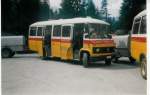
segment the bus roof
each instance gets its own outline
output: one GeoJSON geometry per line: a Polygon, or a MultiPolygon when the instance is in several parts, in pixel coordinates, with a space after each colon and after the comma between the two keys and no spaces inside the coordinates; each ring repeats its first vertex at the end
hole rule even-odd
{"type": "Polygon", "coordinates": [[[142,16],[146,15],[146,10],[143,10],[143,11],[136,15],[134,19],[138,18],[142,16]]]}
{"type": "Polygon", "coordinates": [[[44,21],[37,22],[30,25],[31,27],[34,26],[40,26],[51,25],[55,25],[68,24],[81,23],[96,23],[101,24],[110,25],[110,24],[104,21],[96,19],[89,17],[85,17],[87,18],[79,18],[65,19],[54,20],[44,21]]]}

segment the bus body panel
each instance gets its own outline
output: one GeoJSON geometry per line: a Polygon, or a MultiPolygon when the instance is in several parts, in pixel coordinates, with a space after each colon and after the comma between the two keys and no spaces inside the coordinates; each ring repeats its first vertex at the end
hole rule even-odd
{"type": "Polygon", "coordinates": [[[73,52],[71,40],[67,39],[61,39],[61,59],[66,60],[72,60],[73,58],[73,52]]]}
{"type": "MultiPolygon", "coordinates": [[[[99,53],[95,54],[93,51],[94,46],[95,47],[102,48],[107,48],[105,47],[110,48],[114,48],[115,46],[114,41],[109,39],[110,40],[84,40],[83,49],[84,51],[84,49],[87,50],[88,50],[88,51],[90,55],[90,56],[94,57],[101,56],[111,55],[113,53],[105,53],[107,52],[103,53],[99,53]]],[[[111,50],[111,52],[112,52],[112,51],[111,50]]]]}
{"type": "Polygon", "coordinates": [[[62,40],[58,39],[55,39],[53,37],[51,43],[53,44],[51,45],[52,55],[54,57],[61,57],[61,56],[60,53],[61,55],[60,50],[61,42],[60,41],[62,40]]]}
{"type": "Polygon", "coordinates": [[[43,56],[43,47],[42,49],[43,45],[41,44],[43,44],[42,40],[38,41],[37,42],[37,50],[39,55],[42,56],[43,56]]]}
{"type": "Polygon", "coordinates": [[[28,45],[30,49],[30,50],[35,51],[36,51],[36,40],[33,39],[35,38],[29,38],[28,43],[30,45],[28,45]]]}
{"type": "Polygon", "coordinates": [[[38,52],[38,53],[41,57],[43,54],[43,41],[41,37],[39,38],[29,38],[29,46],[30,50],[38,52]]]}
{"type": "MultiPolygon", "coordinates": [[[[143,53],[146,57],[147,47],[146,49],[147,44],[146,41],[146,37],[144,36],[145,37],[133,36],[131,38],[131,56],[139,62],[140,61],[140,57],[143,53]]],[[[134,34],[133,33],[133,35],[134,35],[134,34]]]]}
{"type": "Polygon", "coordinates": [[[73,59],[72,49],[72,45],[71,40],[58,39],[56,40],[57,39],[52,39],[52,48],[51,46],[52,52],[52,57],[58,57],[64,60],[69,60],[73,59]]]}

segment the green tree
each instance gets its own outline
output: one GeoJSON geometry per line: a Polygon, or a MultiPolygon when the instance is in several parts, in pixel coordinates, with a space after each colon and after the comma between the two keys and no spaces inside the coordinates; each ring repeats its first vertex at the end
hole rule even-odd
{"type": "Polygon", "coordinates": [[[63,17],[61,18],[69,18],[78,17],[82,14],[80,13],[81,11],[81,0],[63,0],[61,4],[62,9],[61,7],[60,11],[60,15],[63,17]]]}
{"type": "Polygon", "coordinates": [[[39,13],[40,5],[40,1],[38,0],[20,0],[19,5],[19,18],[20,22],[19,20],[20,29],[20,33],[21,31],[23,35],[27,36],[28,32],[29,25],[33,23],[34,22],[38,21],[39,19],[39,15],[38,17],[39,13]]]}
{"type": "Polygon", "coordinates": [[[102,18],[106,20],[107,22],[108,17],[108,13],[107,4],[108,6],[107,0],[102,0],[101,3],[102,7],[101,5],[101,9],[100,13],[102,14],[102,18]]]}
{"type": "Polygon", "coordinates": [[[120,28],[126,30],[130,30],[132,26],[133,19],[135,16],[136,15],[141,11],[145,9],[146,1],[147,0],[123,0],[123,2],[120,12],[119,22],[120,28]]]}
{"type": "Polygon", "coordinates": [[[43,20],[48,20],[51,14],[54,14],[51,12],[53,12],[50,8],[48,2],[41,2],[39,8],[39,12],[38,16],[40,17],[38,17],[40,21],[43,20]]]}
{"type": "Polygon", "coordinates": [[[38,20],[38,16],[39,8],[40,1],[38,0],[2,0],[2,32],[6,32],[8,33],[20,35],[20,34],[23,35],[27,36],[28,34],[28,28],[30,24],[38,20]]]}
{"type": "Polygon", "coordinates": [[[91,0],[88,2],[87,9],[85,10],[86,12],[86,16],[89,16],[95,18],[99,18],[100,14],[99,16],[98,8],[97,10],[92,0],[91,0]]]}
{"type": "Polygon", "coordinates": [[[18,23],[18,18],[19,14],[18,7],[18,2],[15,0],[3,0],[1,1],[2,3],[2,8],[1,6],[2,10],[1,8],[2,12],[1,14],[2,26],[2,32],[5,32],[3,33],[8,32],[10,33],[10,32],[14,34],[19,34],[15,32],[19,26],[17,23],[18,23]]]}
{"type": "Polygon", "coordinates": [[[111,32],[114,33],[118,28],[119,30],[119,24],[118,26],[119,22],[118,24],[118,19],[114,17],[108,17],[107,20],[108,23],[110,23],[111,32]]]}

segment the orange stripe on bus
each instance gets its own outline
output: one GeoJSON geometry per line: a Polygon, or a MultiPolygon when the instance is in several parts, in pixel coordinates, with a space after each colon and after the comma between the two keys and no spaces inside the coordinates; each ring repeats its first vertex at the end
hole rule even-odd
{"type": "MultiPolygon", "coordinates": [[[[60,41],[64,43],[71,43],[71,40],[67,39],[52,39],[52,41],[60,42],[60,41]]],[[[42,40],[42,38],[29,38],[29,40],[43,41],[42,40]]]]}
{"type": "Polygon", "coordinates": [[[141,42],[146,42],[146,37],[132,37],[132,41],[141,42]]]}
{"type": "Polygon", "coordinates": [[[53,41],[60,42],[60,39],[50,39],[53,41]]]}
{"type": "Polygon", "coordinates": [[[84,43],[89,44],[113,44],[114,43],[113,40],[84,40],[84,43]]]}
{"type": "Polygon", "coordinates": [[[67,39],[61,39],[61,42],[66,43],[71,43],[71,40],[67,39]]]}
{"type": "Polygon", "coordinates": [[[34,40],[41,41],[43,39],[41,38],[29,38],[29,40],[34,40]]]}
{"type": "Polygon", "coordinates": [[[65,43],[71,43],[71,40],[69,39],[52,39],[52,41],[60,42],[65,43]]]}

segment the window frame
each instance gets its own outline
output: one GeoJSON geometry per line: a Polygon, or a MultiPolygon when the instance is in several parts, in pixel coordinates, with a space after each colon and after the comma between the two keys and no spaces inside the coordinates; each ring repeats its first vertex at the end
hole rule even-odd
{"type": "MultiPolygon", "coordinates": [[[[141,17],[140,26],[139,30],[139,34],[146,34],[146,31],[145,33],[141,33],[141,25],[142,27],[143,18],[145,18],[145,25],[146,23],[146,15],[145,15],[141,17]]],[[[147,27],[146,26],[146,28],[147,28],[147,27]]]]}
{"type": "Polygon", "coordinates": [[[142,20],[140,16],[139,18],[134,19],[134,22],[132,28],[132,34],[138,34],[139,34],[141,25],[141,20],[142,20]],[[138,30],[136,33],[134,33],[134,28],[135,24],[136,24],[139,23],[138,30]],[[139,21],[135,21],[138,19],[140,19],[139,21]]]}
{"type": "Polygon", "coordinates": [[[37,32],[36,36],[41,37],[39,36],[43,36],[43,32],[44,28],[43,26],[38,26],[37,28],[37,32]],[[38,35],[38,29],[41,28],[42,29],[41,34],[42,35],[38,35]]]}
{"type": "MultiPolygon", "coordinates": [[[[86,40],[91,40],[95,39],[93,40],[98,39],[110,39],[108,38],[91,38],[90,35],[90,27],[91,29],[92,25],[96,24],[94,25],[98,25],[96,29],[98,29],[98,30],[101,34],[102,29],[106,30],[104,32],[104,34],[107,30],[109,32],[107,34],[111,33],[110,32],[109,28],[110,30],[110,26],[106,24],[96,23],[83,23],[85,24],[85,28],[84,26],[85,30],[83,34],[84,39],[83,37],[83,39],[86,40]],[[87,33],[86,31],[87,29],[87,33]]],[[[92,32],[91,31],[91,33],[92,33],[92,32]]]]}
{"type": "Polygon", "coordinates": [[[61,34],[62,29],[62,26],[60,25],[52,25],[52,37],[59,38],[60,38],[62,33],[61,34]],[[54,36],[54,27],[56,26],[60,26],[60,35],[58,36],[54,36]]]}
{"type": "Polygon", "coordinates": [[[37,26],[31,26],[29,29],[29,36],[33,36],[33,37],[37,36],[37,26]],[[35,28],[35,35],[31,35],[31,28],[35,28]]]}
{"type": "Polygon", "coordinates": [[[73,26],[75,25],[69,24],[65,24],[67,25],[62,25],[61,37],[64,38],[72,38],[73,36],[73,26]],[[63,36],[63,27],[70,27],[70,35],[67,37],[63,36]]]}

